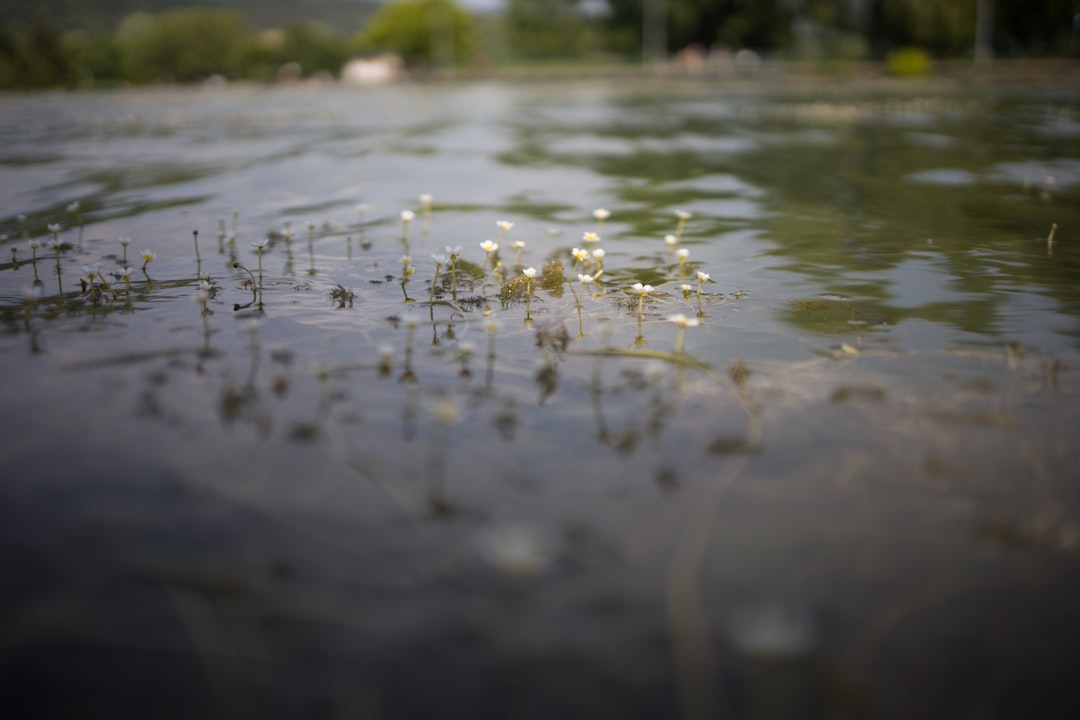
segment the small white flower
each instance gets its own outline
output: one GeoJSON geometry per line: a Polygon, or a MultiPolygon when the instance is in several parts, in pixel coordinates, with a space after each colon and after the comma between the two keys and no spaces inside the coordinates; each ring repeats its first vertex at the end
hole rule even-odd
{"type": "Polygon", "coordinates": [[[67,211],[72,212],[78,212],[80,205],[79,201],[74,201],[67,206],[67,211]]]}
{"type": "Polygon", "coordinates": [[[458,358],[467,358],[474,354],[476,347],[473,343],[466,341],[458,342],[457,349],[458,358]]]}
{"type": "Polygon", "coordinates": [[[592,284],[595,280],[594,276],[587,274],[578,274],[578,278],[580,282],[584,285],[592,284]]]}
{"type": "Polygon", "coordinates": [[[639,282],[635,282],[631,287],[635,292],[641,295],[647,294],[653,291],[653,286],[639,282]]]}
{"type": "Polygon", "coordinates": [[[522,271],[524,276],[528,278],[535,278],[537,274],[537,270],[533,267],[528,267],[530,268],[526,268],[522,271]]]}
{"type": "Polygon", "coordinates": [[[439,265],[447,264],[448,259],[447,255],[438,253],[431,255],[432,259],[439,265]]]}
{"type": "Polygon", "coordinates": [[[678,243],[678,239],[675,235],[671,234],[667,234],[664,238],[665,244],[669,246],[673,246],[678,243]]]}
{"type": "Polygon", "coordinates": [[[689,255],[689,249],[685,248],[680,248],[676,253],[677,258],[680,260],[685,260],[689,255]]]}
{"type": "Polygon", "coordinates": [[[595,243],[600,241],[600,236],[594,232],[589,231],[584,233],[583,238],[584,242],[589,243],[595,243]]]}
{"type": "Polygon", "coordinates": [[[699,326],[700,322],[698,318],[692,318],[680,313],[667,316],[666,320],[683,328],[699,326]]]}
{"type": "Polygon", "coordinates": [[[144,263],[148,263],[152,261],[157,257],[156,253],[148,249],[145,249],[140,256],[144,259],[144,263]]]}
{"type": "Polygon", "coordinates": [[[445,246],[444,249],[451,260],[456,259],[460,254],[462,249],[461,245],[452,246],[445,246]]]}
{"type": "Polygon", "coordinates": [[[700,284],[710,280],[710,275],[707,273],[701,271],[697,271],[697,278],[700,284]]]}
{"type": "Polygon", "coordinates": [[[690,293],[693,289],[693,287],[689,284],[681,284],[680,289],[685,293],[690,293]]]}
{"type": "Polygon", "coordinates": [[[404,223],[408,223],[415,219],[415,212],[408,210],[403,210],[400,214],[401,219],[404,223]]]}
{"type": "Polygon", "coordinates": [[[402,320],[407,328],[414,328],[418,326],[419,322],[418,318],[416,314],[412,312],[408,312],[403,315],[402,320]]]}
{"type": "Polygon", "coordinates": [[[511,243],[511,247],[512,247],[518,250],[525,248],[525,241],[518,240],[511,243]]]}
{"type": "Polygon", "coordinates": [[[600,221],[604,221],[610,217],[610,213],[607,209],[600,208],[593,211],[593,215],[596,220],[600,221]]]}
{"type": "Polygon", "coordinates": [[[40,246],[39,242],[35,239],[36,240],[31,240],[29,245],[32,250],[35,249],[39,248],[40,246]]]}
{"type": "Polygon", "coordinates": [[[690,212],[682,210],[675,210],[674,213],[677,218],[684,221],[689,219],[693,216],[690,212]]]}
{"type": "Polygon", "coordinates": [[[411,262],[411,257],[408,255],[403,255],[400,259],[401,264],[408,266],[411,262]]]}
{"type": "Polygon", "coordinates": [[[377,347],[377,352],[382,363],[388,363],[394,354],[394,348],[390,345],[386,344],[382,344],[377,347]]]}
{"type": "Polygon", "coordinates": [[[24,300],[29,303],[32,304],[41,298],[43,292],[41,286],[27,286],[22,288],[22,292],[24,300]]]}
{"type": "Polygon", "coordinates": [[[202,280],[199,284],[199,290],[206,293],[210,293],[213,289],[211,283],[206,280],[202,280]]]}
{"type": "Polygon", "coordinates": [[[490,240],[486,240],[480,244],[481,248],[487,253],[491,253],[498,249],[498,244],[490,240]]]}
{"type": "Polygon", "coordinates": [[[120,269],[119,274],[122,279],[130,279],[134,272],[134,268],[128,266],[120,269]]]}
{"type": "Polygon", "coordinates": [[[579,261],[585,261],[589,256],[588,250],[574,247],[571,252],[574,257],[579,261]]]}
{"type": "Polygon", "coordinates": [[[119,241],[122,247],[125,248],[129,246],[132,241],[130,237],[120,237],[119,241]]]}
{"type": "Polygon", "coordinates": [[[509,231],[513,227],[513,223],[505,220],[496,221],[496,225],[504,232],[509,231]]]}
{"type": "Polygon", "coordinates": [[[604,250],[599,248],[593,251],[593,257],[598,260],[602,260],[606,254],[604,250]]]}
{"type": "Polygon", "coordinates": [[[56,233],[60,232],[61,228],[60,224],[56,223],[52,223],[47,226],[49,232],[56,233]]]}
{"type": "Polygon", "coordinates": [[[251,245],[257,252],[261,252],[267,248],[269,243],[269,238],[263,238],[263,239],[252,241],[251,245]]]}
{"type": "Polygon", "coordinates": [[[428,193],[424,193],[419,196],[419,201],[421,205],[426,207],[431,205],[434,196],[428,193]]]}
{"type": "Polygon", "coordinates": [[[99,274],[99,269],[97,265],[91,264],[93,265],[85,265],[81,266],[81,270],[91,279],[99,274]]]}

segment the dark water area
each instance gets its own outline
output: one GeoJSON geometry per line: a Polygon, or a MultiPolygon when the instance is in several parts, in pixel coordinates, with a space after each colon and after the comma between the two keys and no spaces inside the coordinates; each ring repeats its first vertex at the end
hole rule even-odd
{"type": "Polygon", "coordinates": [[[799,88],[648,80],[385,87],[202,88],[0,96],[0,375],[5,379],[0,412],[0,703],[16,717],[393,718],[1074,718],[1080,713],[1076,668],[1080,574],[1080,95],[1072,87],[893,84],[799,88]]]}

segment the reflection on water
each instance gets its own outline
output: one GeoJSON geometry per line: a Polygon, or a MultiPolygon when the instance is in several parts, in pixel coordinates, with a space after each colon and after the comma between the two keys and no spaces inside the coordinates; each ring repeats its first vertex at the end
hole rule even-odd
{"type": "Polygon", "coordinates": [[[1080,121],[1075,93],[1038,89],[969,92],[873,91],[810,99],[794,91],[584,84],[564,86],[173,90],[0,98],[3,260],[0,264],[1,358],[5,379],[0,547],[5,563],[0,685],[8,704],[36,717],[65,717],[92,707],[112,716],[633,717],[1073,717],[1080,701],[1069,671],[1079,629],[1073,609],[1080,538],[1077,414],[1080,121]]]}

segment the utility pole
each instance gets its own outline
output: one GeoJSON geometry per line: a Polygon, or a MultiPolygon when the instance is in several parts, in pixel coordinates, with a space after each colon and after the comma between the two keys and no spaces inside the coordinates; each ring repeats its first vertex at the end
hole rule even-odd
{"type": "Polygon", "coordinates": [[[643,11],[642,44],[643,64],[658,69],[667,62],[667,0],[644,0],[643,11]]]}
{"type": "Polygon", "coordinates": [[[975,37],[974,60],[977,65],[991,62],[993,54],[992,44],[993,40],[993,0],[977,0],[975,26],[975,37]]]}

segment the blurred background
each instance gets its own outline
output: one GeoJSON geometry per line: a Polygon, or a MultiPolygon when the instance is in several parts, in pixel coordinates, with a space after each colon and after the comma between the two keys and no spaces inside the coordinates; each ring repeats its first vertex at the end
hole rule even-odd
{"type": "Polygon", "coordinates": [[[726,72],[760,68],[761,64],[834,72],[871,68],[897,75],[923,75],[957,62],[1076,57],[1080,52],[1080,3],[1074,0],[629,0],[210,0],[200,3],[157,0],[6,0],[0,7],[0,89],[113,87],[128,84],[246,81],[266,82],[335,81],[362,83],[548,69],[613,72],[648,67],[688,73],[726,72]]]}

